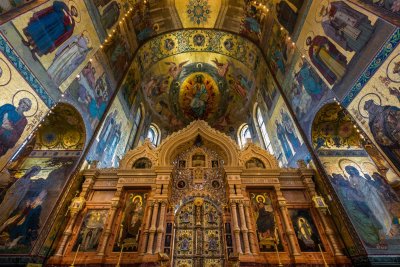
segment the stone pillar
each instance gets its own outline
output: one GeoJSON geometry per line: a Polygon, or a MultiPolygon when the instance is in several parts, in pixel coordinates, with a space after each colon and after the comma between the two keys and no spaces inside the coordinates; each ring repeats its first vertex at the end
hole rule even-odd
{"type": "Polygon", "coordinates": [[[151,225],[149,231],[149,237],[147,247],[147,254],[153,254],[153,247],[155,235],[157,229],[156,226],[158,214],[158,207],[159,205],[157,201],[156,200],[153,206],[153,212],[151,221],[151,225]]]}
{"type": "Polygon", "coordinates": [[[236,204],[235,202],[231,202],[231,207],[233,227],[235,240],[236,248],[236,252],[240,254],[243,254],[241,247],[240,234],[240,229],[238,223],[238,219],[237,215],[236,204]]]}
{"type": "Polygon", "coordinates": [[[238,205],[239,207],[239,211],[241,223],[241,231],[243,235],[244,246],[245,254],[251,255],[249,241],[248,232],[248,228],[247,228],[245,216],[243,203],[241,202],[240,201],[238,205]]]}
{"type": "MultiPolygon", "coordinates": [[[[331,227],[326,216],[325,212],[318,208],[317,208],[319,216],[323,225],[325,232],[332,247],[335,256],[342,256],[343,254],[340,249],[340,247],[336,239],[335,234],[335,233],[331,227]]],[[[301,171],[303,183],[306,187],[308,191],[311,198],[318,195],[317,194],[315,188],[315,186],[313,180],[312,181],[313,170],[307,169],[301,169],[301,171]]]]}
{"type": "Polygon", "coordinates": [[[103,237],[100,243],[101,243],[100,247],[98,251],[97,255],[101,256],[104,255],[105,250],[109,240],[112,230],[114,222],[117,209],[118,209],[121,195],[122,188],[118,188],[111,202],[111,207],[107,220],[106,227],[104,231],[103,237]]]}
{"type": "Polygon", "coordinates": [[[148,205],[146,214],[146,218],[144,228],[144,232],[140,249],[139,251],[141,255],[145,254],[147,246],[146,247],[147,243],[149,234],[150,222],[152,215],[152,210],[153,206],[152,205],[148,205]]]}
{"type": "Polygon", "coordinates": [[[79,196],[72,199],[69,209],[71,217],[68,222],[65,230],[59,244],[60,244],[54,256],[63,256],[65,248],[71,235],[77,219],[79,213],[83,208],[85,204],[87,195],[93,186],[94,185],[96,173],[93,171],[89,171],[89,173],[86,177],[85,181],[82,186],[82,190],[79,196]]]}
{"type": "Polygon", "coordinates": [[[333,231],[328,222],[325,216],[327,216],[320,210],[318,210],[322,223],[324,226],[325,232],[332,246],[334,253],[335,256],[342,256],[343,254],[341,251],[336,239],[334,231],[333,231]]]}
{"type": "Polygon", "coordinates": [[[244,208],[245,210],[245,215],[247,223],[249,235],[249,240],[250,244],[251,252],[253,255],[258,255],[258,248],[257,239],[255,231],[253,227],[253,223],[251,219],[250,210],[250,205],[249,201],[246,201],[245,204],[244,208]]]}
{"type": "Polygon", "coordinates": [[[286,207],[286,201],[284,197],[283,196],[279,196],[278,199],[279,206],[282,216],[286,232],[287,235],[289,240],[289,244],[292,252],[292,255],[297,256],[301,255],[300,254],[297,250],[296,243],[296,239],[294,229],[292,229],[292,227],[289,221],[287,208],[286,207]]]}
{"type": "Polygon", "coordinates": [[[61,239],[60,244],[56,253],[55,252],[55,256],[63,256],[64,250],[69,239],[69,238],[72,234],[73,228],[75,224],[77,217],[77,216],[79,212],[73,213],[71,211],[71,216],[67,225],[66,230],[65,230],[61,239]]]}
{"type": "Polygon", "coordinates": [[[160,212],[159,223],[157,231],[157,236],[156,249],[155,253],[163,252],[161,250],[162,246],[162,242],[164,234],[164,225],[165,219],[166,203],[164,200],[161,204],[160,212]]]}

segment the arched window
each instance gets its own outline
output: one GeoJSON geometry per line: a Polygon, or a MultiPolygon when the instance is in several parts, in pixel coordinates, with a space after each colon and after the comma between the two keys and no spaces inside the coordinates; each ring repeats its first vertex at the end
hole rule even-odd
{"type": "Polygon", "coordinates": [[[256,106],[256,111],[255,118],[259,131],[261,142],[263,143],[264,147],[270,154],[274,154],[269,136],[268,135],[266,127],[263,116],[262,115],[261,108],[260,110],[259,106],[256,106]]]}
{"type": "Polygon", "coordinates": [[[238,137],[238,142],[241,148],[243,148],[246,144],[248,140],[246,139],[250,138],[250,139],[252,138],[250,130],[248,124],[244,124],[239,128],[238,137]]]}
{"type": "Polygon", "coordinates": [[[155,124],[151,124],[148,131],[147,138],[150,139],[151,143],[153,143],[154,146],[157,146],[159,144],[160,138],[160,132],[158,128],[155,124]]]}
{"type": "Polygon", "coordinates": [[[129,140],[128,144],[132,149],[136,146],[139,132],[141,125],[143,114],[142,107],[140,104],[139,107],[137,109],[135,114],[134,115],[133,124],[129,140]]]}

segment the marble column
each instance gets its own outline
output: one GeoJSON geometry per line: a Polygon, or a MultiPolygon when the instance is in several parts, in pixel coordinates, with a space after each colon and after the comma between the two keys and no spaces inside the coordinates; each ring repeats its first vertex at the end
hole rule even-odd
{"type": "Polygon", "coordinates": [[[239,202],[238,207],[239,205],[239,211],[241,223],[241,230],[243,237],[245,254],[251,255],[249,241],[247,224],[246,223],[245,215],[244,211],[244,207],[242,202],[239,202]]]}
{"type": "MultiPolygon", "coordinates": [[[[331,227],[326,216],[326,211],[319,208],[317,208],[322,223],[326,234],[331,245],[335,256],[342,256],[343,254],[340,249],[340,247],[336,239],[335,234],[335,233],[331,227]]],[[[306,187],[309,193],[311,198],[317,196],[314,183],[312,179],[312,173],[310,174],[307,172],[310,170],[301,170],[303,171],[302,175],[303,183],[306,187]]]]}
{"type": "Polygon", "coordinates": [[[111,208],[108,215],[106,225],[101,242],[99,243],[101,244],[99,249],[97,255],[101,256],[104,255],[105,250],[107,246],[112,230],[114,223],[116,212],[119,206],[120,199],[121,193],[122,188],[118,188],[112,200],[111,204],[111,208]]]}
{"type": "Polygon", "coordinates": [[[286,200],[282,197],[278,197],[278,200],[279,206],[283,220],[287,236],[288,236],[289,241],[289,245],[291,249],[292,253],[292,255],[297,256],[301,255],[300,254],[297,249],[296,244],[296,239],[294,230],[291,225],[288,216],[288,211],[286,205],[286,200]]]}
{"type": "Polygon", "coordinates": [[[147,212],[145,213],[146,217],[145,225],[144,226],[144,231],[141,246],[139,251],[141,255],[145,254],[147,246],[148,237],[149,235],[150,222],[152,215],[153,207],[150,203],[147,208],[147,212]]]}
{"type": "Polygon", "coordinates": [[[240,229],[238,223],[237,210],[236,206],[237,206],[235,202],[231,202],[231,207],[233,227],[234,234],[236,247],[236,252],[240,254],[243,254],[241,246],[240,233],[240,229]]]}
{"type": "Polygon", "coordinates": [[[153,254],[153,249],[155,234],[157,229],[156,226],[158,214],[158,210],[159,204],[156,200],[153,206],[153,212],[151,221],[151,225],[149,231],[149,237],[147,247],[147,254],[153,254]]]}
{"type": "Polygon", "coordinates": [[[318,210],[321,220],[325,230],[325,232],[332,246],[334,253],[335,256],[342,256],[343,254],[341,251],[335,236],[335,234],[331,227],[330,226],[326,218],[326,214],[325,214],[320,210],[318,210]]]}
{"type": "Polygon", "coordinates": [[[85,204],[87,195],[95,183],[96,175],[94,172],[90,177],[86,177],[85,181],[82,186],[82,190],[78,197],[73,198],[69,207],[70,214],[71,216],[68,222],[65,230],[59,244],[60,244],[54,256],[63,256],[65,248],[72,233],[79,213],[83,208],[85,204]]]}
{"type": "Polygon", "coordinates": [[[253,223],[251,219],[250,210],[250,205],[249,201],[246,201],[245,204],[244,208],[245,210],[245,215],[247,223],[249,235],[249,240],[250,244],[251,252],[253,255],[258,255],[258,248],[257,239],[254,227],[253,228],[253,223]]]}
{"type": "Polygon", "coordinates": [[[155,253],[163,252],[161,250],[162,246],[162,242],[164,234],[164,228],[165,216],[166,206],[166,202],[163,201],[161,204],[159,222],[157,232],[157,236],[156,249],[155,253]]]}
{"type": "Polygon", "coordinates": [[[64,250],[69,239],[72,234],[73,228],[75,224],[77,218],[78,212],[71,214],[71,216],[67,225],[66,230],[65,230],[61,239],[60,244],[55,255],[56,256],[63,256],[64,250]]]}

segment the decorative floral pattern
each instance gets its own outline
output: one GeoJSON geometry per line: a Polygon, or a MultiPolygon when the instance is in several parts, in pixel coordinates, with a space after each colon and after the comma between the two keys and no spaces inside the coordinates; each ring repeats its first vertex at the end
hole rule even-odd
{"type": "Polygon", "coordinates": [[[188,5],[187,6],[187,14],[190,20],[198,25],[204,24],[210,17],[211,10],[210,9],[210,5],[208,4],[208,0],[190,0],[188,5]]]}

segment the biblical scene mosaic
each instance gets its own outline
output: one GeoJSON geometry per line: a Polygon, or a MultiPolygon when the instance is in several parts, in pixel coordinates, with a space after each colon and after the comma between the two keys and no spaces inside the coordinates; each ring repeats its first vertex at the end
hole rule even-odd
{"type": "Polygon", "coordinates": [[[94,53],[96,48],[100,45],[92,23],[85,5],[83,1],[76,1],[50,1],[36,8],[25,13],[12,21],[12,23],[21,35],[21,41],[31,53],[32,58],[36,61],[40,62],[47,71],[48,74],[61,91],[65,91],[68,86],[94,53]]]}
{"type": "Polygon", "coordinates": [[[25,254],[30,252],[44,227],[49,216],[54,207],[71,172],[79,156],[70,155],[58,156],[58,153],[50,157],[46,157],[39,153],[37,155],[33,152],[25,161],[14,176],[9,188],[3,191],[0,195],[1,199],[0,206],[0,253],[25,254]]]}
{"type": "Polygon", "coordinates": [[[1,24],[25,12],[28,10],[33,8],[49,0],[26,0],[22,1],[16,0],[2,0],[0,4],[0,15],[6,15],[1,17],[0,20],[0,24],[1,24]]]}
{"type": "Polygon", "coordinates": [[[111,81],[111,77],[106,73],[105,68],[101,61],[101,57],[100,53],[96,53],[93,58],[86,65],[80,73],[71,84],[66,92],[66,97],[72,99],[76,105],[75,106],[80,112],[81,114],[85,114],[83,117],[87,126],[87,137],[90,138],[97,125],[101,120],[112,96],[115,88],[111,81]]]}
{"type": "Polygon", "coordinates": [[[348,0],[364,8],[377,15],[386,19],[394,24],[398,26],[400,25],[400,21],[399,17],[400,13],[400,4],[398,1],[394,0],[383,0],[379,1],[361,0],[348,0]]]}
{"type": "Polygon", "coordinates": [[[91,5],[95,6],[93,8],[97,14],[97,16],[93,16],[94,18],[94,22],[102,27],[106,34],[111,33],[117,24],[117,22],[123,19],[125,14],[132,8],[130,1],[126,0],[85,0],[86,3],[91,6],[91,5]]]}
{"type": "Polygon", "coordinates": [[[394,251],[400,243],[400,226],[398,220],[398,215],[400,211],[400,200],[388,183],[387,179],[378,171],[374,163],[367,157],[320,157],[329,175],[330,180],[338,196],[350,218],[358,234],[368,249],[377,253],[390,253],[394,251]]]}
{"type": "Polygon", "coordinates": [[[118,166],[118,162],[122,157],[126,150],[126,148],[131,132],[133,115],[124,104],[123,98],[121,93],[119,93],[116,98],[107,114],[102,126],[91,149],[87,158],[90,161],[97,161],[100,167],[113,167],[118,166]]]}
{"type": "Polygon", "coordinates": [[[310,9],[302,31],[296,43],[302,53],[307,59],[325,82],[331,87],[335,84],[340,83],[346,74],[353,59],[360,55],[364,48],[368,43],[377,25],[377,17],[371,14],[367,14],[358,7],[350,3],[343,1],[314,1],[310,9]],[[347,22],[342,23],[343,20],[341,16],[348,16],[347,22]]]}

